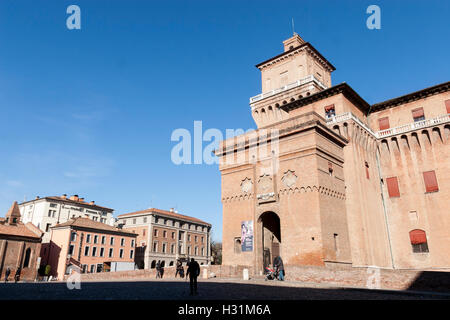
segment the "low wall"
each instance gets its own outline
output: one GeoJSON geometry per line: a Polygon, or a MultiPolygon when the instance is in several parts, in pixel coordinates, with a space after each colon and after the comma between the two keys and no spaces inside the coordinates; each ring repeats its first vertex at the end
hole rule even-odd
{"type": "MultiPolygon", "coordinates": [[[[332,285],[382,289],[429,291],[450,292],[450,272],[405,270],[396,270],[346,266],[333,268],[329,267],[307,266],[285,266],[286,281],[297,281],[313,283],[328,283],[332,285]]],[[[81,274],[81,281],[111,281],[148,279],[152,279],[156,278],[156,269],[142,270],[81,274]]],[[[201,271],[200,278],[202,278],[205,268],[209,278],[213,276],[220,278],[242,278],[244,268],[249,268],[249,274],[256,278],[264,278],[260,273],[254,275],[254,268],[243,266],[229,266],[214,265],[210,266],[201,266],[201,271]]],[[[175,267],[165,267],[163,279],[175,279],[175,267]]]]}

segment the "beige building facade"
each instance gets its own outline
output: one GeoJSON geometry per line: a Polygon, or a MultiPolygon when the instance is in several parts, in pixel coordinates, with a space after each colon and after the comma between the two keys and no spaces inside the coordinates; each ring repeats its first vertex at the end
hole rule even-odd
{"type": "Polygon", "coordinates": [[[150,209],[119,215],[117,223],[124,230],[137,233],[136,246],[136,263],[139,269],[151,269],[156,267],[156,264],[159,260],[163,266],[174,266],[179,258],[184,262],[193,257],[200,265],[209,265],[211,257],[210,248],[210,242],[211,224],[196,218],[180,214],[171,209],[170,211],[152,208],[150,209]]]}
{"type": "Polygon", "coordinates": [[[346,83],[331,85],[331,73],[336,69],[311,45],[296,34],[284,42],[284,52],[257,65],[262,77],[262,93],[250,99],[251,112],[258,129],[222,142],[216,153],[220,160],[223,212],[223,265],[254,265],[258,271],[271,262],[276,255],[281,255],[286,265],[318,265],[377,266],[383,268],[410,269],[450,269],[450,219],[447,208],[450,204],[449,144],[450,126],[450,82],[444,83],[371,106],[346,83]],[[253,225],[251,235],[243,234],[243,225],[253,225]]]}

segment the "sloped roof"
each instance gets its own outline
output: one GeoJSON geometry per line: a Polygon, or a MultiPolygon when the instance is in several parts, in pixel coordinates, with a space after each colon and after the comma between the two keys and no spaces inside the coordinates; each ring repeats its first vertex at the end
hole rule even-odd
{"type": "Polygon", "coordinates": [[[112,226],[87,218],[81,217],[77,217],[66,222],[58,224],[50,228],[54,229],[57,228],[72,227],[76,227],[85,228],[114,232],[127,233],[131,235],[136,235],[135,233],[123,230],[116,227],[112,226]]]}
{"type": "Polygon", "coordinates": [[[72,200],[69,198],[64,198],[57,196],[48,196],[42,198],[31,200],[21,203],[20,204],[20,205],[24,205],[24,204],[36,201],[45,200],[59,202],[81,206],[95,210],[102,210],[112,212],[115,210],[113,209],[95,204],[90,204],[90,202],[83,201],[79,200],[72,200]]]}
{"type": "Polygon", "coordinates": [[[211,226],[211,224],[196,218],[184,215],[170,211],[153,208],[148,209],[124,214],[118,216],[118,218],[132,217],[133,216],[141,214],[150,213],[148,214],[155,213],[183,220],[186,220],[194,222],[211,226]]]}

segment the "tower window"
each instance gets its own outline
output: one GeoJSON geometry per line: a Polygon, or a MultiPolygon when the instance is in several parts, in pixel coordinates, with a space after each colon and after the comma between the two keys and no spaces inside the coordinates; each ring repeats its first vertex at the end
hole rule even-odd
{"type": "Polygon", "coordinates": [[[425,120],[424,112],[423,108],[418,108],[413,110],[412,109],[412,114],[414,122],[416,122],[420,121],[425,120]]]}
{"type": "Polygon", "coordinates": [[[426,172],[423,172],[424,181],[426,190],[426,192],[434,192],[439,191],[438,185],[435,173],[435,171],[430,171],[426,172]]]}
{"type": "Polygon", "coordinates": [[[334,117],[336,115],[335,112],[335,108],[334,104],[330,104],[332,105],[329,105],[324,108],[325,110],[325,117],[328,119],[334,117]]]}
{"type": "Polygon", "coordinates": [[[412,247],[413,252],[416,253],[425,253],[429,252],[426,235],[425,231],[419,229],[415,229],[415,230],[410,231],[409,236],[410,234],[410,239],[412,247]]]}
{"type": "Polygon", "coordinates": [[[366,177],[368,179],[370,179],[369,170],[369,166],[367,161],[365,161],[365,165],[366,177]]]}
{"type": "Polygon", "coordinates": [[[389,119],[388,117],[382,117],[384,118],[380,118],[378,119],[379,125],[379,130],[385,130],[390,128],[389,119]]]}
{"type": "Polygon", "coordinates": [[[398,182],[397,177],[391,177],[386,179],[387,186],[388,190],[389,197],[400,197],[398,182]]]}

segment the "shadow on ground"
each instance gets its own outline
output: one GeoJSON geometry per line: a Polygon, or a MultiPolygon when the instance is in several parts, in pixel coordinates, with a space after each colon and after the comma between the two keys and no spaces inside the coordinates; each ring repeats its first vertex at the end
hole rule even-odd
{"type": "Polygon", "coordinates": [[[272,284],[271,285],[215,282],[207,281],[198,283],[199,294],[195,296],[189,296],[189,283],[182,281],[127,281],[122,282],[81,282],[81,289],[68,289],[66,283],[15,283],[0,284],[0,300],[7,300],[318,300],[341,300],[345,299],[352,300],[389,300],[422,299],[449,299],[449,297],[426,294],[421,295],[399,292],[359,289],[330,289],[280,286],[272,284]]]}

